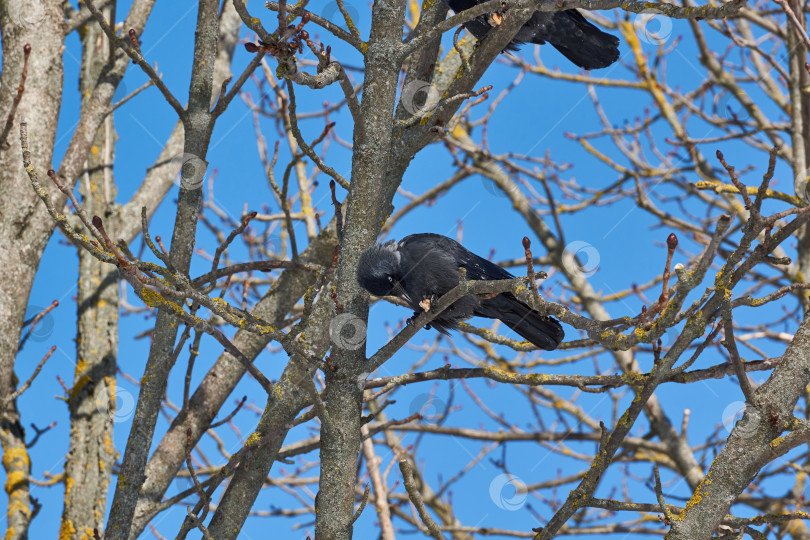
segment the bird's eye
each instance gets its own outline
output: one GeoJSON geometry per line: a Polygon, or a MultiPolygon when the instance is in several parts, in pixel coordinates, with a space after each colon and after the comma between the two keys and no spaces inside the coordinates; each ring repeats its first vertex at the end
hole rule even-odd
{"type": "Polygon", "coordinates": [[[389,275],[387,277],[389,283],[393,284],[394,281],[393,276],[389,275]]]}

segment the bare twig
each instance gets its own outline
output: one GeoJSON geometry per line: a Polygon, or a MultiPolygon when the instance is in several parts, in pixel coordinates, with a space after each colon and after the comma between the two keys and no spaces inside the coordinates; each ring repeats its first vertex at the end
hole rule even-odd
{"type": "Polygon", "coordinates": [[[13,392],[5,397],[0,405],[0,411],[3,411],[10,402],[16,399],[26,391],[30,387],[34,380],[40,372],[46,362],[57,348],[56,346],[52,346],[39,363],[30,377],[13,392]]]}
{"type": "Polygon", "coordinates": [[[17,88],[17,92],[12,101],[12,104],[5,123],[2,133],[0,133],[0,147],[4,147],[7,143],[8,136],[13,126],[13,123],[17,108],[22,98],[25,88],[25,84],[27,77],[28,63],[31,50],[30,44],[25,44],[23,48],[24,53],[22,73],[21,72],[20,83],[17,88]]]}
{"type": "Polygon", "coordinates": [[[404,485],[407,491],[410,501],[414,504],[421,519],[432,537],[438,540],[444,540],[444,536],[439,527],[431,517],[426,508],[420,492],[414,481],[410,463],[407,457],[399,461],[399,466],[403,476],[404,485]]]}

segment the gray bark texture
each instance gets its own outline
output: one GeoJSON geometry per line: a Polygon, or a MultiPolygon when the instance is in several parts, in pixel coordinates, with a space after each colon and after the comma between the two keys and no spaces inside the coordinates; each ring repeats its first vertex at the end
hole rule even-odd
{"type": "MultiPolygon", "coordinates": [[[[783,502],[763,492],[764,471],[810,442],[810,285],[809,195],[810,104],[805,5],[795,0],[780,0],[765,14],[741,1],[693,7],[620,0],[494,0],[453,15],[443,1],[376,0],[372,3],[260,2],[201,0],[197,5],[187,96],[174,96],[139,45],[155,0],[135,0],[121,24],[113,1],[84,0],[76,6],[56,0],[0,0],[0,123],[0,236],[0,436],[7,502],[5,539],[25,539],[41,507],[31,491],[38,486],[17,398],[32,385],[47,356],[27,382],[15,370],[28,301],[40,261],[55,227],[78,248],[76,366],[66,397],[71,431],[64,472],[50,482],[65,487],[59,537],[133,540],[153,530],[162,512],[183,507],[176,538],[239,539],[248,520],[306,516],[317,540],[350,540],[358,519],[373,512],[385,540],[414,530],[426,537],[468,540],[487,534],[548,539],[564,534],[636,533],[685,540],[740,537],[810,538],[805,524],[806,452],[777,473],[795,475],[783,502]],[[355,279],[360,254],[411,210],[429,205],[470,178],[484,178],[521,222],[525,257],[503,264],[527,268],[518,278],[485,282],[466,279],[404,325],[376,352],[343,340],[334,322],[350,320],[365,332],[372,298],[355,279]],[[570,138],[618,176],[613,185],[583,186],[558,174],[569,167],[551,156],[494,154],[486,137],[499,103],[528,76],[586,86],[604,131],[570,138]],[[618,206],[623,199],[667,231],[665,272],[650,270],[650,282],[608,294],[583,270],[562,224],[591,208],[618,206]],[[534,13],[574,8],[623,10],[615,22],[599,22],[622,37],[629,80],[547,69],[537,57],[502,54],[534,13]],[[557,476],[531,470],[534,530],[501,530],[460,520],[449,494],[472,468],[485,460],[512,482],[506,448],[534,443],[584,466],[557,476]],[[565,323],[568,339],[552,359],[493,330],[465,324],[449,338],[436,336],[407,372],[390,374],[380,369],[438,314],[466,293],[489,297],[505,292],[565,323]],[[112,172],[117,151],[112,98],[128,69],[141,70],[178,116],[157,160],[129,200],[120,202],[112,172]],[[213,128],[236,98],[248,105],[275,212],[267,214],[251,196],[239,223],[205,194],[213,128]],[[671,409],[660,388],[734,376],[747,408],[726,439],[715,434],[703,445],[690,444],[687,409],[671,409]],[[122,286],[155,314],[144,372],[131,374],[140,386],[125,446],[115,449],[117,380],[122,286]],[[706,81],[690,93],[669,87],[658,60],[676,48],[658,46],[655,62],[642,47],[644,17],[686,19],[706,81]],[[64,87],[63,48],[74,30],[81,37],[81,111],[61,164],[52,161],[64,87]],[[423,470],[422,435],[481,442],[481,450],[455,474],[437,480],[423,470]],[[427,421],[421,409],[402,419],[386,413],[397,391],[429,381],[452,383],[438,423],[427,421]],[[223,412],[237,385],[249,377],[264,391],[241,449],[226,449],[219,434],[241,410],[223,412]],[[400,188],[413,158],[430,145],[445,149],[456,174],[418,195],[400,188]],[[649,94],[656,110],[632,126],[618,127],[595,91],[601,87],[649,94]],[[730,157],[703,155],[705,145],[731,142],[746,144],[769,159],[760,187],[743,185],[730,157]],[[650,468],[651,502],[631,501],[628,488],[599,499],[608,471],[643,463],[650,468]],[[537,423],[519,424],[465,383],[477,378],[521,397],[537,423]],[[448,419],[457,382],[497,429],[456,426],[448,419]],[[148,223],[177,178],[183,160],[170,244],[149,236],[148,223]],[[793,300],[776,323],[751,327],[734,320],[740,307],[756,307],[785,298],[793,300]],[[496,60],[515,68],[516,79],[494,100],[479,83],[496,60]],[[745,51],[745,67],[738,71],[706,41],[709,27],[745,51]],[[296,496],[302,508],[259,509],[256,500],[270,486],[296,496]],[[598,374],[540,374],[562,356],[567,363],[593,358],[598,374]],[[341,93],[341,103],[303,114],[298,103],[327,87],[341,93]],[[215,360],[195,386],[194,366],[204,334],[217,342],[215,360]],[[351,173],[345,179],[327,161],[329,144],[351,147],[351,173]],[[681,508],[661,486],[661,471],[693,494],[681,508]],[[730,120],[708,106],[716,94],[733,96],[741,107],[730,120]],[[168,380],[176,380],[188,350],[183,403],[171,403],[168,380]],[[493,26],[486,38],[475,41],[459,27],[477,17],[493,26]],[[273,465],[317,449],[318,459],[293,472],[273,465]],[[778,122],[740,88],[750,84],[772,100],[778,122]],[[331,115],[340,109],[351,122],[351,144],[338,138],[331,115]],[[756,346],[756,332],[785,349],[779,358],[767,358],[756,346]],[[536,287],[541,265],[565,288],[562,293],[536,287]],[[255,360],[271,347],[278,380],[258,370],[255,360]],[[193,258],[214,253],[210,274],[190,276],[193,258]],[[723,135],[697,135],[686,124],[696,115],[723,135]],[[333,38],[358,55],[358,65],[330,53],[333,38]],[[720,364],[690,368],[710,348],[724,355],[720,364]],[[784,66],[763,52],[771,39],[786,50],[784,66]],[[229,245],[244,241],[251,261],[234,263],[229,245]],[[238,46],[254,55],[236,74],[231,67],[238,46]],[[594,413],[581,403],[594,394],[613,401],[594,413]],[[213,248],[197,246],[201,224],[216,237],[213,248]],[[371,18],[368,36],[350,19],[361,10],[371,18]],[[791,186],[774,181],[777,164],[793,172],[791,186]],[[650,126],[670,136],[667,151],[657,148],[650,126]],[[142,233],[147,260],[127,245],[142,233]],[[440,350],[447,365],[419,371],[440,350]],[[291,430],[305,424],[310,438],[288,441],[291,430]],[[747,373],[768,370],[767,381],[756,388],[747,373]],[[788,206],[766,216],[763,200],[788,206]],[[275,123],[274,139],[264,140],[263,123],[275,123]],[[281,238],[278,250],[267,245],[270,229],[281,238]],[[653,192],[664,182],[676,201],[653,192]],[[328,181],[332,200],[315,201],[328,181]],[[308,140],[311,126],[322,121],[323,133],[308,140]],[[471,365],[451,368],[451,353],[471,365]],[[215,440],[220,456],[208,455],[208,440],[215,440]],[[737,517],[738,504],[759,517],[737,517]],[[162,413],[169,422],[165,433],[156,429],[162,413]],[[186,175],[187,160],[193,161],[195,183],[186,175]],[[394,211],[396,193],[409,201],[394,211]],[[260,98],[244,89],[255,82],[260,98]],[[644,306],[637,314],[625,298],[644,306]],[[458,28],[450,48],[441,45],[458,28]]],[[[627,468],[621,481],[636,481],[627,468]]]]}
{"type": "MultiPolygon", "coordinates": [[[[42,35],[61,35],[63,17],[60,2],[55,0],[33,2],[8,0],[0,3],[0,32],[2,40],[2,73],[0,77],[0,111],[10,112],[21,81],[24,61],[24,46],[31,46],[25,84],[27,91],[23,94],[9,135],[0,148],[0,257],[3,263],[0,273],[0,356],[0,395],[9,396],[17,386],[14,368],[23,321],[33,280],[43,251],[54,225],[26,180],[17,143],[20,116],[39,128],[29,141],[37,157],[37,165],[47,170],[50,165],[57,124],[53,111],[59,111],[62,97],[63,69],[61,50],[38,39],[42,35]],[[34,18],[26,16],[36,9],[34,18]]],[[[8,498],[6,539],[13,540],[27,538],[33,508],[29,498],[29,479],[31,465],[25,445],[25,434],[14,402],[0,410],[0,442],[2,446],[8,498]]]]}
{"type": "MultiPolygon", "coordinates": [[[[60,532],[64,537],[82,536],[93,537],[93,531],[103,530],[108,488],[117,453],[113,440],[116,403],[116,362],[118,347],[119,280],[117,270],[99,261],[88,252],[79,248],[78,312],[76,364],[72,391],[68,403],[71,419],[71,439],[65,465],[65,499],[60,532]]],[[[92,215],[112,216],[116,195],[113,173],[113,165],[116,135],[112,115],[105,118],[97,133],[87,160],[87,168],[78,183],[85,210],[92,215]]],[[[88,95],[109,59],[109,42],[99,27],[90,24],[83,35],[83,73],[81,95],[88,95]]],[[[119,227],[113,225],[110,232],[115,235],[119,227]]]]}

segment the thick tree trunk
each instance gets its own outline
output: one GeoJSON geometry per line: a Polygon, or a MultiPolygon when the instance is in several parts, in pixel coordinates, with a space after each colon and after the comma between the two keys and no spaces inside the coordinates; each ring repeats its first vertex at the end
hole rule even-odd
{"type": "MultiPolygon", "coordinates": [[[[119,279],[117,270],[108,264],[100,262],[87,251],[79,248],[77,355],[72,392],[68,403],[71,423],[70,447],[65,464],[65,502],[60,531],[66,537],[74,535],[92,537],[94,530],[103,530],[111,472],[116,457],[113,436],[116,402],[115,394],[118,335],[119,279]]],[[[116,192],[113,176],[113,162],[115,134],[112,115],[108,115],[98,130],[87,163],[87,169],[78,183],[84,209],[90,215],[99,215],[107,221],[107,230],[115,239],[118,231],[114,220],[106,220],[112,213],[116,192]]],[[[84,50],[80,91],[82,96],[88,95],[109,58],[109,42],[99,26],[92,21],[84,29],[82,36],[84,50]]],[[[107,9],[105,15],[112,20],[107,9]]]]}
{"type": "MultiPolygon", "coordinates": [[[[58,116],[54,112],[60,110],[63,84],[63,70],[61,42],[63,14],[59,0],[6,0],[0,3],[0,29],[2,33],[2,74],[0,78],[0,116],[5,120],[10,113],[22,79],[25,44],[31,45],[24,91],[6,138],[0,147],[0,260],[4,261],[0,269],[0,342],[0,396],[6,396],[16,388],[16,380],[13,370],[29,295],[42,253],[53,229],[53,222],[31,187],[22,166],[19,142],[19,122],[24,116],[30,127],[29,142],[36,165],[46,171],[50,166],[58,116]],[[43,40],[41,36],[54,36],[53,40],[43,40]]],[[[8,495],[6,539],[19,539],[27,537],[32,511],[28,490],[30,463],[25,446],[24,434],[14,402],[4,411],[0,411],[0,442],[3,448],[3,465],[7,474],[6,489],[8,495]]]]}

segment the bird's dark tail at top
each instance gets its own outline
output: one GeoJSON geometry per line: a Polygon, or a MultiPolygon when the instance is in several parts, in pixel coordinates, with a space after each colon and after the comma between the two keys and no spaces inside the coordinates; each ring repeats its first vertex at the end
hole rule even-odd
{"type": "Polygon", "coordinates": [[[481,302],[481,311],[475,314],[483,317],[499,319],[521,336],[538,347],[547,350],[555,350],[564,337],[564,332],[559,322],[552,317],[540,315],[510,294],[502,294],[481,302]]]}
{"type": "Polygon", "coordinates": [[[589,70],[607,67],[616,61],[619,57],[619,39],[615,36],[604,32],[592,24],[578,11],[573,9],[554,13],[553,31],[545,36],[546,40],[573,63],[581,68],[589,70]]]}

